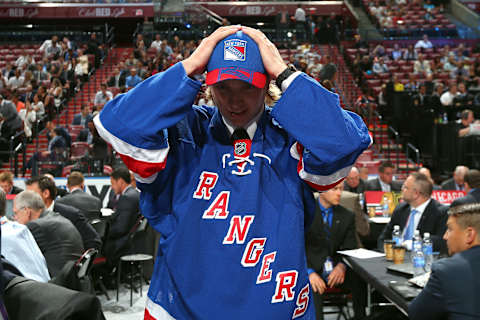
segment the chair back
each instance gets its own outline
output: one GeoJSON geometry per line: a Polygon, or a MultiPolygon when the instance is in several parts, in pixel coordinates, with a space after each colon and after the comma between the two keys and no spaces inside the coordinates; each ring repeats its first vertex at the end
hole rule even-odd
{"type": "Polygon", "coordinates": [[[83,279],[84,277],[88,276],[93,265],[93,262],[95,258],[98,253],[98,249],[91,248],[84,252],[84,254],[75,262],[75,267],[77,271],[77,276],[79,279],[83,279]]]}
{"type": "Polygon", "coordinates": [[[106,232],[106,224],[105,220],[100,219],[96,218],[97,219],[90,220],[89,222],[103,240],[104,237],[106,232]]]}
{"type": "Polygon", "coordinates": [[[82,158],[88,155],[89,150],[89,146],[87,142],[75,142],[73,143],[72,143],[70,151],[71,159],[73,160],[77,160],[82,158]]]}

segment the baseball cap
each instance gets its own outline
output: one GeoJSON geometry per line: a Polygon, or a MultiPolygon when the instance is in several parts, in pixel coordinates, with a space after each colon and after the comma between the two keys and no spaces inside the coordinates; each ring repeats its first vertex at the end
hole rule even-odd
{"type": "Polygon", "coordinates": [[[266,72],[264,67],[259,49],[255,41],[242,31],[239,31],[218,42],[213,52],[207,65],[206,85],[211,85],[229,79],[238,79],[249,83],[259,88],[264,88],[266,83],[266,72]]]}

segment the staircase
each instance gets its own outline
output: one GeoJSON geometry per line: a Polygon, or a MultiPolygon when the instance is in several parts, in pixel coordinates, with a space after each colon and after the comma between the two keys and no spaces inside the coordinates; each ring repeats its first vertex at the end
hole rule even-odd
{"type": "MultiPolygon", "coordinates": [[[[62,113],[53,120],[54,124],[64,127],[68,129],[68,125],[72,122],[74,115],[80,112],[81,104],[89,104],[93,106],[93,103],[96,92],[100,90],[100,84],[107,82],[109,77],[113,75],[115,66],[121,61],[125,61],[127,56],[131,55],[133,48],[112,48],[109,53],[103,64],[95,72],[74,97],[70,99],[62,113]]],[[[48,146],[48,140],[46,135],[46,131],[44,128],[33,141],[27,145],[26,152],[26,162],[32,157],[35,152],[39,152],[47,150],[48,146]]],[[[22,176],[23,170],[23,153],[18,154],[18,176],[22,176]]],[[[0,169],[0,172],[5,171],[13,171],[13,159],[10,162],[4,163],[0,169]]],[[[24,177],[28,178],[31,177],[31,169],[27,169],[24,177]]]]}
{"type": "MultiPolygon", "coordinates": [[[[383,123],[381,119],[376,115],[374,104],[368,104],[361,114],[368,127],[374,141],[373,145],[360,156],[356,164],[359,167],[367,167],[370,174],[376,174],[381,161],[390,160],[397,168],[397,179],[405,178],[411,171],[415,171],[422,165],[414,162],[410,159],[408,159],[404,151],[406,147],[400,141],[399,135],[394,129],[383,123]]],[[[361,90],[354,80],[351,72],[348,68],[342,54],[337,46],[331,45],[319,45],[319,51],[322,56],[328,54],[331,58],[332,62],[337,65],[337,90],[343,102],[346,106],[353,107],[358,97],[363,94],[361,90]]]]}

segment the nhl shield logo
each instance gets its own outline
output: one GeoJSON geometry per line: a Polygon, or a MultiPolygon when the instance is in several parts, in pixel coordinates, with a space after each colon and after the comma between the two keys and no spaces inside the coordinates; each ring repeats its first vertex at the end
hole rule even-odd
{"type": "Polygon", "coordinates": [[[246,59],[246,49],[247,41],[243,40],[235,39],[230,39],[232,40],[228,40],[224,41],[224,60],[237,61],[245,61],[246,59]]]}
{"type": "Polygon", "coordinates": [[[242,156],[246,154],[247,150],[247,146],[245,142],[236,142],[235,144],[234,151],[237,156],[242,156]]]}

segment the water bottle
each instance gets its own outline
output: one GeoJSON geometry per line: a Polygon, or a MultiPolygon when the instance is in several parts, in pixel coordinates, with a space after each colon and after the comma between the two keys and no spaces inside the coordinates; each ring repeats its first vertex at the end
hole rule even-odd
{"type": "Polygon", "coordinates": [[[383,197],[382,204],[383,202],[382,209],[382,213],[384,217],[389,217],[389,212],[390,214],[389,207],[388,198],[385,194],[383,197]]]}
{"type": "Polygon", "coordinates": [[[360,193],[359,196],[359,204],[363,212],[364,208],[364,198],[363,193],[360,193]]]}
{"type": "Polygon", "coordinates": [[[414,276],[418,276],[424,273],[425,263],[425,258],[423,253],[422,242],[422,241],[419,230],[415,230],[414,238],[412,240],[412,262],[414,270],[414,276]]]}
{"type": "Polygon", "coordinates": [[[448,123],[448,117],[446,112],[444,112],[443,115],[443,123],[446,123],[444,124],[448,123]]]}
{"type": "Polygon", "coordinates": [[[423,247],[423,252],[425,260],[425,271],[428,272],[431,270],[431,266],[433,262],[433,243],[430,237],[430,233],[426,232],[425,234],[424,232],[423,247]]]}
{"type": "Polygon", "coordinates": [[[392,239],[395,243],[395,245],[399,245],[398,246],[402,244],[401,234],[400,230],[400,226],[399,225],[395,225],[392,234],[392,239]]]}

